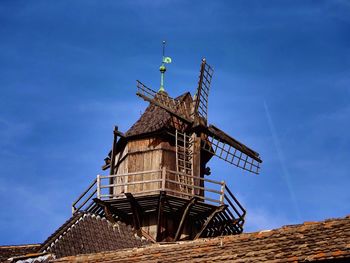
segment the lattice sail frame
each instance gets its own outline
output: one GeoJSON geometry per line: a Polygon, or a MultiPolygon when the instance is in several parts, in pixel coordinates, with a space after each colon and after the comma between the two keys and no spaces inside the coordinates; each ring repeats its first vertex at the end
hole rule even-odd
{"type": "Polygon", "coordinates": [[[261,159],[259,158],[259,154],[249,148],[243,144],[232,138],[218,128],[214,126],[210,125],[208,129],[205,133],[207,138],[202,139],[201,145],[202,149],[208,152],[213,154],[223,160],[238,167],[255,174],[259,174],[261,159]]]}
{"type": "Polygon", "coordinates": [[[202,118],[207,122],[208,114],[208,99],[211,82],[213,74],[213,68],[209,65],[207,64],[205,59],[203,59],[201,65],[197,91],[195,96],[194,109],[194,113],[198,116],[202,118]]]}

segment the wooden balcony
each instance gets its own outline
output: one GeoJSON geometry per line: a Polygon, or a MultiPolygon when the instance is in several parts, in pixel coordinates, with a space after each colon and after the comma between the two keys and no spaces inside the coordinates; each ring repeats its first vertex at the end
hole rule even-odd
{"type": "Polygon", "coordinates": [[[162,170],[155,170],[107,176],[97,175],[97,198],[104,200],[116,198],[125,198],[125,193],[131,193],[135,196],[142,196],[159,193],[164,190],[169,195],[189,199],[196,197],[199,201],[217,204],[224,204],[225,186],[225,182],[221,180],[221,182],[208,179],[191,176],[186,174],[164,169],[162,170]]]}
{"type": "MultiPolygon", "coordinates": [[[[96,213],[104,216],[111,211],[116,216],[126,222],[133,222],[133,227],[140,228],[142,215],[153,212],[158,213],[161,211],[170,215],[178,216],[184,220],[189,217],[191,221],[195,221],[202,227],[193,238],[241,233],[243,229],[246,211],[241,205],[226,185],[224,181],[219,181],[203,178],[194,177],[186,174],[164,169],[133,173],[114,175],[99,175],[73,204],[72,209],[73,214],[80,210],[96,213]],[[161,200],[166,198],[166,202],[161,200]]],[[[178,230],[180,234],[175,236],[175,240],[179,240],[182,231],[178,230]]],[[[182,227],[180,221],[178,229],[182,227]]]]}

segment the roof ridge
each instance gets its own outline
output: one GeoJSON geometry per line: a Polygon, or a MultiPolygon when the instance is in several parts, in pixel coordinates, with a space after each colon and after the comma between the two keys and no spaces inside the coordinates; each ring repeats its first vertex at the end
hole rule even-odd
{"type": "Polygon", "coordinates": [[[38,251],[42,252],[45,251],[47,247],[61,236],[73,225],[80,219],[85,215],[88,213],[86,212],[78,211],[80,212],[77,212],[73,215],[64,223],[52,234],[42,243],[42,246],[40,250],[38,251]]]}
{"type": "Polygon", "coordinates": [[[13,248],[28,247],[40,246],[43,244],[37,243],[35,244],[27,244],[11,245],[0,245],[0,248],[13,248]]]}
{"type": "MultiPolygon", "coordinates": [[[[120,235],[123,231],[120,229],[124,227],[129,230],[132,230],[130,226],[120,221],[112,222],[105,217],[100,215],[88,212],[83,211],[79,211],[70,218],[50,236],[42,245],[42,246],[39,251],[42,252],[47,252],[47,248],[48,250],[52,245],[66,236],[73,228],[87,217],[95,220],[104,221],[107,223],[107,226],[113,228],[113,231],[118,231],[120,235]]],[[[142,241],[143,243],[143,241],[140,237],[140,241],[142,241]]]]}

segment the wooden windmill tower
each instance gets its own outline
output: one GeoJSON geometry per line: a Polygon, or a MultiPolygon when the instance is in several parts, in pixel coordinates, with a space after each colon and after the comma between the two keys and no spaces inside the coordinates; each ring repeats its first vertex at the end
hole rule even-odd
{"type": "Polygon", "coordinates": [[[245,219],[245,210],[232,193],[224,181],[216,181],[209,179],[204,175],[210,175],[210,171],[206,164],[214,155],[227,162],[250,172],[258,174],[261,161],[259,154],[228,135],[215,126],[207,124],[208,108],[208,98],[213,71],[204,58],[201,63],[198,86],[194,97],[188,92],[176,98],[170,98],[164,89],[164,74],[166,70],[165,64],[171,62],[170,58],[164,56],[164,45],[161,69],[161,86],[158,92],[147,87],[137,80],[137,95],[150,104],[138,121],[124,134],[115,128],[112,149],[105,161],[104,170],[110,169],[109,175],[99,175],[85,192],[73,204],[73,213],[79,210],[84,210],[101,215],[112,221],[119,220],[131,225],[139,234],[158,242],[242,233],[245,219]],[[90,201],[96,193],[96,198],[90,201]]]}

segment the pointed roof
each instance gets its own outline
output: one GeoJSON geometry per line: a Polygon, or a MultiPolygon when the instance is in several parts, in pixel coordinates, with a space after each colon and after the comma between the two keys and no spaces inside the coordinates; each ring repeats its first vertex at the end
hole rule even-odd
{"type": "MultiPolygon", "coordinates": [[[[171,121],[172,115],[165,110],[151,103],[150,103],[143,114],[141,116],[134,124],[126,133],[126,137],[132,137],[137,136],[154,133],[159,131],[163,129],[168,129],[174,127],[171,121]]],[[[191,98],[192,99],[190,92],[186,92],[175,99],[181,101],[191,98]]],[[[165,93],[166,97],[168,93],[162,92],[164,96],[165,93]]]]}
{"type": "Polygon", "coordinates": [[[103,251],[118,250],[128,248],[140,247],[151,242],[136,236],[136,235],[130,226],[120,222],[113,224],[105,218],[94,214],[83,212],[78,212],[68,220],[43,243],[40,252],[48,252],[54,254],[58,258],[72,255],[103,252],[103,251]]]}

